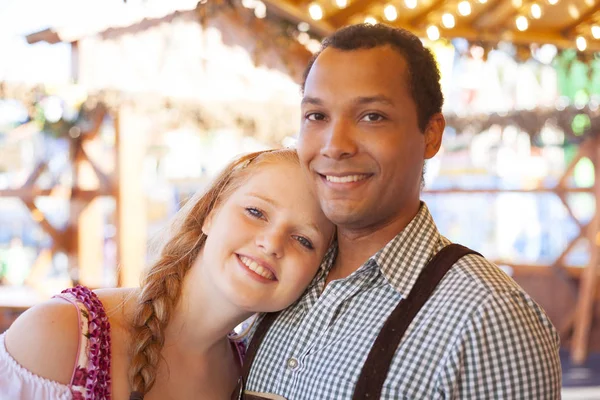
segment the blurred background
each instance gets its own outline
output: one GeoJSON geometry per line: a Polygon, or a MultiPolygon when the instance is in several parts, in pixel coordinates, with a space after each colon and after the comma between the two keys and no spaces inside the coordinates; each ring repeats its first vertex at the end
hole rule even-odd
{"type": "Polygon", "coordinates": [[[424,197],[442,233],[451,240],[474,248],[499,265],[542,305],[560,332],[563,348],[564,398],[600,399],[600,295],[598,287],[600,231],[600,185],[595,179],[600,167],[600,8],[599,0],[315,0],[53,0],[0,0],[0,332],[7,328],[21,311],[78,282],[93,288],[138,285],[141,270],[152,260],[151,244],[186,199],[200,189],[235,155],[262,149],[294,145],[299,127],[299,82],[305,66],[324,36],[347,24],[381,22],[413,30],[435,54],[441,68],[447,126],[441,153],[427,164],[424,197]]]}

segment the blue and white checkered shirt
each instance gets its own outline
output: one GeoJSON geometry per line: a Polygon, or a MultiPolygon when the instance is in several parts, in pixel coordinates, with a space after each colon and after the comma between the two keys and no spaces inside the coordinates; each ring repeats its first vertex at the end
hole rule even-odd
{"type": "MultiPolygon", "coordinates": [[[[495,265],[476,255],[468,255],[459,260],[444,278],[409,327],[395,354],[382,391],[383,399],[486,399],[551,400],[560,398],[561,376],[558,335],[544,311],[509,277],[495,265]]],[[[330,282],[323,291],[326,275],[335,257],[333,250],[326,258],[321,269],[301,299],[281,313],[265,337],[253,365],[246,389],[255,392],[278,394],[290,400],[335,400],[351,398],[363,364],[377,335],[388,316],[398,303],[409,294],[421,270],[436,253],[451,242],[440,235],[426,205],[422,204],[420,211],[407,227],[356,271],[346,278],[330,282]]]]}

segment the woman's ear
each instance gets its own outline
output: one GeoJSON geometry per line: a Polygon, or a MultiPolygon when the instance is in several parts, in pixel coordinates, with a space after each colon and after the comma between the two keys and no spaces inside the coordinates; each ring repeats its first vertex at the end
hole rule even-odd
{"type": "Polygon", "coordinates": [[[202,226],[202,231],[205,236],[208,236],[212,225],[212,222],[215,210],[213,209],[208,215],[205,219],[202,226]]]}

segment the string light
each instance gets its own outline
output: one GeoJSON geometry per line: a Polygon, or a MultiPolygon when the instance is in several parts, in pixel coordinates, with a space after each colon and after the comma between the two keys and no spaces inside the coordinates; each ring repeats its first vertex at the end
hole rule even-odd
{"type": "Polygon", "coordinates": [[[580,15],[580,12],[576,5],[572,4],[569,4],[568,7],[568,11],[570,16],[574,19],[578,19],[580,15]]]}
{"type": "Polygon", "coordinates": [[[323,11],[320,5],[316,3],[312,3],[309,7],[309,13],[312,19],[315,20],[321,20],[323,16],[323,11]]]}
{"type": "Polygon", "coordinates": [[[450,29],[454,28],[455,26],[455,20],[454,16],[450,13],[444,13],[442,17],[442,23],[445,28],[450,29]]]}
{"type": "Polygon", "coordinates": [[[384,8],[384,14],[385,18],[389,21],[394,21],[397,19],[398,15],[396,7],[390,4],[384,8]]]}
{"type": "Polygon", "coordinates": [[[338,8],[342,9],[347,7],[348,3],[347,0],[336,0],[336,4],[338,8]]]}
{"type": "Polygon", "coordinates": [[[585,50],[587,47],[587,43],[586,39],[582,36],[578,36],[576,39],[576,45],[578,50],[581,51],[585,51],[585,50]]]}
{"type": "Polygon", "coordinates": [[[591,32],[594,39],[600,39],[600,26],[598,25],[593,25],[591,28],[591,32]]]}
{"type": "Polygon", "coordinates": [[[528,29],[529,23],[526,17],[521,15],[516,18],[516,26],[519,31],[524,31],[528,29]]]}
{"type": "Polygon", "coordinates": [[[471,14],[471,6],[469,2],[470,1],[465,0],[463,1],[461,1],[458,5],[458,12],[463,16],[467,16],[471,14]]]}
{"type": "Polygon", "coordinates": [[[410,9],[413,9],[417,7],[417,0],[404,0],[405,6],[410,9]]]}
{"type": "Polygon", "coordinates": [[[440,38],[440,34],[439,30],[436,25],[432,25],[427,28],[427,35],[430,40],[435,41],[439,39],[440,38]]]}
{"type": "Polygon", "coordinates": [[[535,19],[540,19],[542,15],[542,10],[540,5],[536,3],[533,3],[530,8],[531,16],[535,19]]]}
{"type": "Polygon", "coordinates": [[[371,16],[367,16],[364,21],[364,23],[373,25],[377,24],[377,20],[373,17],[371,16]]]}

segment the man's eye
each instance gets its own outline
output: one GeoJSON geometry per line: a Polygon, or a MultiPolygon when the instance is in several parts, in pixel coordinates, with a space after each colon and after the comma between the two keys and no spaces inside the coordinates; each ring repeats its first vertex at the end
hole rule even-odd
{"type": "Polygon", "coordinates": [[[256,208],[252,207],[249,207],[245,208],[246,212],[251,216],[257,218],[264,218],[264,216],[263,212],[256,208]]]}
{"type": "Polygon", "coordinates": [[[370,122],[378,122],[384,119],[385,118],[381,115],[377,113],[369,113],[364,116],[363,116],[361,120],[363,121],[370,122]]]}
{"type": "Polygon", "coordinates": [[[301,236],[295,236],[294,238],[303,246],[310,250],[314,249],[314,247],[311,241],[301,236]]]}
{"type": "Polygon", "coordinates": [[[306,115],[306,119],[313,121],[321,121],[325,119],[325,118],[324,114],[320,113],[310,113],[306,115]]]}

